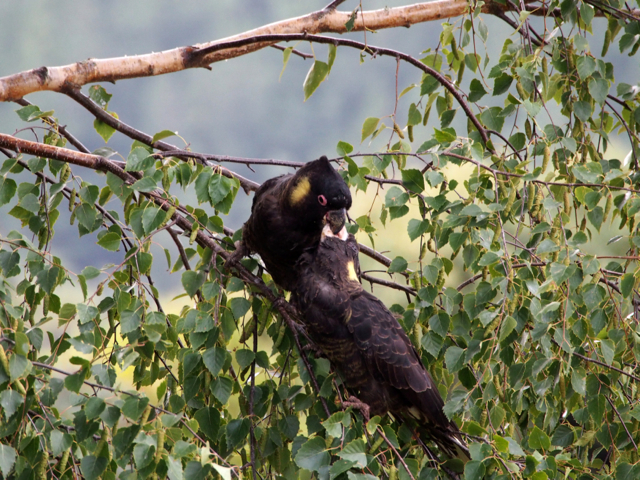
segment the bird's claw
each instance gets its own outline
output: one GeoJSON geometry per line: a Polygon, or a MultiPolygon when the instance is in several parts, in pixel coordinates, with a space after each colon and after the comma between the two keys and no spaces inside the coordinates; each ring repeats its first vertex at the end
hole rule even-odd
{"type": "Polygon", "coordinates": [[[235,252],[231,253],[224,265],[225,270],[229,270],[235,266],[236,266],[239,261],[250,253],[249,249],[246,246],[243,241],[236,241],[235,244],[235,252]]]}
{"type": "Polygon", "coordinates": [[[352,407],[360,411],[364,418],[366,424],[370,419],[370,406],[360,400],[354,396],[350,396],[347,400],[342,404],[347,407],[352,407]]]}

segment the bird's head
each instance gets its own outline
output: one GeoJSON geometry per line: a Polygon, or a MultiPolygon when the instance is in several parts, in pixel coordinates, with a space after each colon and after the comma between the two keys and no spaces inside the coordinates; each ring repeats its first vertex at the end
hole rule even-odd
{"type": "Polygon", "coordinates": [[[340,175],[330,164],[326,156],[308,163],[294,174],[292,178],[286,193],[288,202],[291,208],[301,213],[312,224],[329,224],[334,233],[338,233],[342,228],[346,220],[346,211],[351,207],[352,199],[348,186],[340,175]]]}

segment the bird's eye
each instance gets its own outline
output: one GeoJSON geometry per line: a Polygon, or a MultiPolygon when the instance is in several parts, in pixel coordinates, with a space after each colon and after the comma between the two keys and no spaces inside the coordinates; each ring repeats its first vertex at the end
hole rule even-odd
{"type": "Polygon", "coordinates": [[[320,205],[325,206],[327,205],[327,200],[325,196],[324,195],[320,195],[316,198],[318,198],[318,203],[319,201],[320,205]]]}

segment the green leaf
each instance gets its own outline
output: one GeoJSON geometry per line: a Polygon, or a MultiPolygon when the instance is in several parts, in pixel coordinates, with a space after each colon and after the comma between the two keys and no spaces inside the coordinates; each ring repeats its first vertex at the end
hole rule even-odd
{"type": "Polygon", "coordinates": [[[233,186],[233,181],[219,173],[214,173],[211,177],[209,181],[208,189],[210,201],[214,206],[224,200],[229,194],[232,190],[233,186]]]}
{"type": "Polygon", "coordinates": [[[190,297],[194,297],[199,288],[202,286],[206,278],[203,272],[197,271],[190,270],[183,272],[181,279],[182,285],[186,292],[190,297]]]}
{"type": "Polygon", "coordinates": [[[125,168],[125,171],[145,171],[151,167],[155,164],[155,158],[149,154],[149,151],[145,148],[141,147],[137,147],[132,150],[128,156],[125,168]]]}
{"type": "Polygon", "coordinates": [[[424,178],[420,170],[414,169],[406,169],[402,171],[402,178],[403,186],[412,192],[417,193],[422,193],[425,187],[424,178]]]}
{"type": "Polygon", "coordinates": [[[128,397],[125,401],[121,409],[122,413],[126,416],[132,420],[137,421],[142,414],[149,403],[149,399],[145,397],[128,397]]]}
{"type": "Polygon", "coordinates": [[[155,143],[157,141],[173,136],[177,135],[177,132],[174,132],[170,130],[162,130],[154,135],[151,143],[155,143]]]}
{"type": "Polygon", "coordinates": [[[197,411],[194,416],[197,421],[201,431],[205,433],[211,442],[216,442],[218,437],[218,432],[220,424],[220,414],[217,409],[210,407],[204,407],[197,411]]]}
{"type": "Polygon", "coordinates": [[[592,225],[599,231],[602,225],[604,217],[604,212],[601,206],[597,206],[592,210],[587,213],[587,217],[592,225]]]}
{"type": "Polygon", "coordinates": [[[413,126],[418,125],[422,122],[422,117],[421,113],[414,103],[413,102],[410,106],[408,113],[407,125],[409,126],[413,126]]]}
{"type": "Polygon", "coordinates": [[[142,469],[151,463],[154,457],[155,453],[155,446],[143,443],[139,443],[135,445],[133,451],[133,455],[137,469],[142,469]]]}
{"type": "Polygon", "coordinates": [[[100,416],[105,409],[106,405],[103,399],[99,397],[91,397],[85,405],[85,414],[87,419],[91,420],[100,416]]]}
{"type": "Polygon", "coordinates": [[[485,468],[484,464],[480,461],[473,460],[475,461],[470,461],[465,464],[464,469],[464,480],[483,480],[485,473],[485,468]]]}
{"type": "Polygon", "coordinates": [[[588,55],[582,55],[577,58],[576,63],[577,70],[579,77],[583,80],[587,79],[596,69],[596,62],[594,58],[588,55]]]}
{"type": "Polygon", "coordinates": [[[16,182],[10,178],[0,177],[0,206],[7,204],[13,197],[16,191],[17,187],[16,182]]]}
{"type": "Polygon", "coordinates": [[[109,251],[118,251],[120,246],[121,236],[119,233],[113,232],[107,232],[107,233],[99,237],[97,244],[109,251]]]}
{"type": "Polygon", "coordinates": [[[219,373],[223,366],[225,362],[227,353],[225,348],[219,347],[212,347],[205,351],[202,355],[203,361],[205,365],[212,375],[212,376],[216,377],[219,373]]]}
{"type": "Polygon", "coordinates": [[[215,463],[211,463],[211,466],[215,469],[217,473],[221,476],[222,480],[232,480],[232,468],[230,467],[224,467],[215,463]]]}
{"type": "Polygon", "coordinates": [[[336,45],[332,44],[329,44],[328,49],[328,62],[327,60],[329,72],[330,71],[334,63],[335,59],[337,55],[337,49],[336,45]]]}
{"type": "Polygon", "coordinates": [[[9,372],[12,383],[13,382],[25,376],[30,372],[32,367],[31,363],[25,356],[17,354],[13,354],[9,360],[9,372]]]}
{"type": "Polygon", "coordinates": [[[298,466],[307,470],[319,472],[321,467],[329,465],[330,459],[330,454],[326,450],[325,440],[320,437],[313,437],[303,444],[298,451],[294,459],[298,466]]]}
{"type": "Polygon", "coordinates": [[[571,384],[574,390],[580,395],[586,395],[586,373],[582,367],[578,367],[573,369],[571,379],[571,384]]]}
{"type": "Polygon", "coordinates": [[[510,333],[514,330],[517,325],[517,321],[513,317],[507,316],[503,321],[500,330],[499,337],[499,341],[501,342],[508,337],[510,333]]]}
{"type": "Polygon", "coordinates": [[[456,372],[462,368],[464,364],[464,351],[462,348],[455,346],[450,346],[445,353],[445,360],[447,368],[452,373],[456,372]]]}
{"type": "Polygon", "coordinates": [[[72,443],[72,437],[67,433],[62,432],[58,430],[53,430],[50,434],[50,441],[53,455],[58,456],[71,447],[72,443]]]}
{"type": "Polygon", "coordinates": [[[78,372],[67,376],[64,381],[65,388],[78,394],[83,384],[85,379],[85,371],[82,367],[78,372]]]}
{"type": "Polygon", "coordinates": [[[255,355],[253,351],[248,349],[238,349],[236,352],[236,359],[238,363],[242,371],[251,364],[255,358],[255,355]]]}
{"type": "Polygon", "coordinates": [[[541,449],[546,450],[550,449],[551,445],[551,441],[547,434],[540,429],[536,426],[534,426],[530,434],[528,442],[530,447],[537,450],[541,449]]]}
{"type": "Polygon", "coordinates": [[[635,283],[635,277],[633,273],[628,273],[623,275],[620,282],[620,289],[622,294],[624,298],[627,298],[632,294],[635,283]]]}
{"type": "Polygon", "coordinates": [[[329,68],[328,64],[318,60],[315,60],[304,81],[303,86],[305,101],[313,94],[320,84],[320,83],[324,81],[329,72],[329,68]]]}
{"type": "Polygon", "coordinates": [[[151,192],[155,190],[157,186],[156,180],[152,177],[146,176],[148,177],[144,177],[137,181],[132,185],[130,187],[132,190],[142,192],[151,192]]]}
{"type": "Polygon", "coordinates": [[[36,282],[47,294],[51,294],[56,283],[60,269],[56,265],[38,272],[36,282]]]}
{"type": "Polygon", "coordinates": [[[76,213],[76,217],[81,225],[87,229],[87,230],[91,230],[96,220],[97,212],[95,206],[91,204],[83,203],[77,207],[75,211],[76,213]]]}
{"type": "Polygon", "coordinates": [[[142,223],[144,231],[148,235],[150,234],[162,225],[165,221],[167,214],[165,211],[160,208],[153,206],[148,206],[144,211],[142,215],[142,223]]]}
{"type": "Polygon", "coordinates": [[[95,480],[99,478],[106,469],[109,461],[106,457],[96,457],[92,455],[84,456],[81,462],[81,470],[84,479],[89,480],[95,480]]]}
{"type": "Polygon", "coordinates": [[[18,115],[22,121],[29,121],[33,115],[37,115],[41,112],[40,108],[36,105],[28,105],[15,111],[18,115]]]}
{"type": "Polygon", "coordinates": [[[92,266],[86,266],[82,271],[82,275],[88,280],[95,278],[101,274],[100,270],[92,266]]]}
{"type": "MultiPolygon", "coordinates": [[[[357,463],[341,459],[333,462],[329,470],[329,478],[334,479],[344,472],[346,472],[356,465],[357,463]]],[[[378,477],[372,477],[372,480],[378,480],[378,477]]],[[[352,473],[351,471],[347,473],[352,473]]]]}
{"type": "Polygon", "coordinates": [[[9,478],[9,474],[14,466],[16,458],[16,452],[14,448],[8,445],[0,444],[0,470],[4,478],[9,478]]]}
{"type": "Polygon", "coordinates": [[[141,323],[141,318],[139,310],[132,310],[126,309],[121,314],[121,325],[120,330],[122,334],[125,334],[133,332],[137,330],[141,323]]]}
{"type": "Polygon", "coordinates": [[[480,119],[485,126],[490,129],[499,132],[501,131],[504,124],[505,119],[500,114],[503,110],[499,107],[490,107],[492,108],[485,109],[480,116],[480,119]]]}
{"type": "Polygon", "coordinates": [[[590,119],[593,112],[593,109],[590,102],[578,101],[573,104],[574,115],[575,114],[577,118],[581,120],[582,122],[586,122],[590,119]]]}
{"type": "Polygon", "coordinates": [[[624,461],[617,464],[615,480],[637,480],[640,476],[640,468],[639,464],[631,465],[624,461]]]}
{"type": "Polygon", "coordinates": [[[398,256],[398,257],[394,258],[391,263],[388,270],[389,273],[394,273],[403,272],[407,269],[408,265],[407,261],[402,257],[398,256]]]}
{"type": "Polygon", "coordinates": [[[328,435],[338,438],[342,436],[343,428],[349,426],[351,418],[349,414],[345,412],[340,411],[333,414],[326,420],[321,423],[327,432],[328,435]]]}
{"type": "Polygon", "coordinates": [[[602,339],[600,342],[600,349],[603,356],[606,364],[612,364],[613,362],[616,347],[613,341],[609,339],[602,339]]]}
{"type": "Polygon", "coordinates": [[[599,105],[603,105],[606,100],[609,89],[609,84],[607,80],[600,78],[591,78],[588,84],[589,92],[599,105]]]}
{"type": "Polygon", "coordinates": [[[455,141],[457,138],[455,134],[451,132],[451,128],[447,128],[440,130],[434,127],[434,136],[435,140],[439,143],[449,143],[455,141]]]}
{"type": "Polygon", "coordinates": [[[24,404],[24,397],[15,390],[5,390],[0,393],[0,406],[2,406],[4,415],[7,420],[18,410],[20,406],[24,404]]]}
{"type": "Polygon", "coordinates": [[[494,85],[493,95],[495,96],[500,95],[508,91],[510,86],[513,81],[513,77],[508,74],[503,72],[500,76],[496,78],[494,85]]]}
{"type": "Polygon", "coordinates": [[[230,421],[226,426],[226,435],[227,443],[229,447],[236,447],[244,441],[247,436],[249,432],[249,419],[236,419],[230,421]]]}
{"type": "Polygon", "coordinates": [[[167,467],[168,469],[167,474],[170,480],[183,480],[183,474],[182,463],[179,458],[175,459],[173,455],[166,456],[167,467]]]}
{"type": "Polygon", "coordinates": [[[553,435],[551,439],[551,444],[565,448],[573,444],[575,436],[573,429],[567,425],[560,425],[556,430],[553,435]]]}
{"type": "Polygon", "coordinates": [[[359,464],[359,468],[365,468],[368,463],[366,453],[366,447],[364,442],[362,439],[358,439],[351,442],[344,447],[337,455],[341,458],[359,464]]]}
{"type": "Polygon", "coordinates": [[[357,9],[353,10],[350,16],[348,21],[345,23],[345,27],[347,31],[348,32],[352,31],[353,27],[354,29],[355,20],[357,16],[357,9]]]}
{"type": "Polygon", "coordinates": [[[409,237],[412,242],[417,238],[424,234],[428,228],[430,224],[428,220],[411,219],[408,224],[408,231],[409,237]]]}
{"type": "Polygon", "coordinates": [[[235,319],[240,320],[248,312],[251,307],[251,303],[247,299],[243,297],[235,297],[228,301],[228,306],[231,310],[235,319]]]}
{"type": "Polygon", "coordinates": [[[226,404],[230,396],[232,390],[233,384],[233,379],[220,375],[215,381],[211,383],[210,389],[215,398],[222,404],[226,404]]]}
{"type": "Polygon", "coordinates": [[[106,108],[108,105],[108,103],[113,96],[107,92],[102,86],[98,85],[92,85],[89,89],[89,95],[90,99],[96,103],[102,108],[106,108]]]}
{"type": "Polygon", "coordinates": [[[409,195],[398,187],[395,186],[390,188],[387,192],[385,196],[385,207],[394,207],[403,206],[409,199],[409,195]]]}
{"type": "MultiPolygon", "coordinates": [[[[94,128],[98,134],[102,137],[106,144],[115,132],[117,130],[103,121],[96,118],[93,123],[94,128]]],[[[113,112],[106,112],[116,118],[118,116],[113,112]]]]}
{"type": "Polygon", "coordinates": [[[353,151],[353,147],[352,145],[348,143],[343,141],[339,141],[336,148],[338,154],[342,156],[345,156],[349,154],[353,151]]]}
{"type": "Polygon", "coordinates": [[[469,102],[476,102],[482,98],[487,93],[482,83],[477,79],[473,79],[470,84],[469,97],[468,96],[469,102]]]}
{"type": "Polygon", "coordinates": [[[441,312],[429,318],[429,326],[431,330],[439,335],[440,337],[445,338],[448,334],[450,323],[449,315],[445,312],[441,312]]]}
{"type": "Polygon", "coordinates": [[[436,91],[440,86],[440,84],[436,78],[430,75],[425,75],[422,81],[420,94],[421,96],[428,95],[436,91]]]}
{"type": "MultiPolygon", "coordinates": [[[[379,118],[373,117],[369,117],[365,119],[362,128],[362,134],[361,143],[368,137],[373,134],[377,127],[379,122],[379,118]]],[[[1,185],[0,187],[0,193],[1,191],[1,185]]]]}
{"type": "Polygon", "coordinates": [[[538,114],[542,106],[540,102],[531,102],[530,100],[526,99],[523,103],[523,105],[529,116],[533,118],[538,114]]]}

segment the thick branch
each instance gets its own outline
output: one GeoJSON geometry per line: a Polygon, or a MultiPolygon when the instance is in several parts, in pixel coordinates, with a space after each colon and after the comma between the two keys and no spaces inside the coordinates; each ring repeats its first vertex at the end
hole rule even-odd
{"type": "MultiPolygon", "coordinates": [[[[118,80],[166,74],[190,68],[205,67],[212,63],[246,54],[274,44],[276,42],[263,42],[215,52],[199,57],[197,62],[192,61],[194,52],[213,45],[260,35],[295,33],[346,33],[345,25],[351,16],[351,12],[343,12],[332,9],[324,9],[319,11],[296,18],[276,22],[227,38],[193,46],[186,46],[155,53],[105,59],[90,59],[65,66],[53,67],[42,67],[0,78],[0,101],[12,101],[37,91],[61,91],[66,88],[77,88],[86,84],[100,82],[114,82],[118,80]]],[[[432,2],[364,12],[358,14],[352,31],[362,31],[365,25],[370,30],[409,26],[414,24],[463,15],[468,11],[468,2],[464,0],[438,0],[432,2]]],[[[484,12],[490,12],[492,2],[483,7],[484,12]]]]}
{"type": "Polygon", "coordinates": [[[23,152],[40,157],[48,158],[62,161],[94,170],[113,173],[124,180],[131,183],[135,182],[135,178],[127,173],[105,158],[101,156],[84,153],[40,143],[25,140],[6,134],[0,133],[0,146],[19,153],[23,152]]]}

